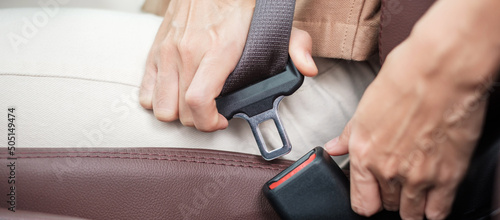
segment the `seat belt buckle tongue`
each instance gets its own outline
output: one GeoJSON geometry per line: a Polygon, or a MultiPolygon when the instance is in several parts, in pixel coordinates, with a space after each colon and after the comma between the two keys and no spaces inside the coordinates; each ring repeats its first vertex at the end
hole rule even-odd
{"type": "Polygon", "coordinates": [[[279,104],[284,97],[292,94],[303,84],[304,77],[296,68],[289,57],[285,72],[283,72],[275,75],[264,80],[234,92],[217,98],[216,101],[218,111],[229,120],[234,117],[245,119],[249,124],[263,158],[267,160],[272,160],[282,156],[290,152],[292,147],[283,124],[280,119],[278,111],[279,104]],[[267,120],[273,120],[279,133],[283,146],[275,150],[269,151],[258,125],[267,120]]]}

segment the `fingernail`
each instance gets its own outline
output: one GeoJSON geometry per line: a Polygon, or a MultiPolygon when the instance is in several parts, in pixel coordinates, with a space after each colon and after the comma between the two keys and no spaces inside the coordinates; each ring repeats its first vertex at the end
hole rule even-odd
{"type": "Polygon", "coordinates": [[[327,151],[328,152],[329,152],[335,149],[336,146],[339,141],[339,137],[337,137],[333,139],[325,144],[325,148],[327,151]]]}

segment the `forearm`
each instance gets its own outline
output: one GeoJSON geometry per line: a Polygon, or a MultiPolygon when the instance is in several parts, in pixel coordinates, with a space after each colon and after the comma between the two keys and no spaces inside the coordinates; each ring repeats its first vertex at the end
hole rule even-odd
{"type": "Polygon", "coordinates": [[[449,77],[459,77],[465,80],[461,83],[469,82],[474,83],[484,83],[484,79],[492,79],[498,74],[500,65],[500,13],[497,11],[500,7],[500,1],[496,0],[441,0],[436,3],[422,19],[418,22],[413,31],[411,37],[413,42],[425,53],[428,53],[426,57],[440,62],[434,64],[441,66],[436,68],[445,68],[448,63],[450,68],[449,71],[453,71],[449,77]],[[462,67],[463,71],[455,70],[462,67]]]}

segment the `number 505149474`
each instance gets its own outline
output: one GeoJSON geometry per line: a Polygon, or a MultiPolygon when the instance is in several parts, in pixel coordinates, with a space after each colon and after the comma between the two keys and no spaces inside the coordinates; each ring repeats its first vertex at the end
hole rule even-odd
{"type": "Polygon", "coordinates": [[[10,157],[15,155],[16,135],[16,126],[15,122],[16,118],[15,113],[16,108],[8,108],[7,128],[8,134],[7,133],[8,149],[10,157]]]}

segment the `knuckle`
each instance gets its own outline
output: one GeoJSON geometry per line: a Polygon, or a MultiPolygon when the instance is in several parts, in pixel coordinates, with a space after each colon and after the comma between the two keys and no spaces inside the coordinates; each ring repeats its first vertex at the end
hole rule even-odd
{"type": "Polygon", "coordinates": [[[171,54],[175,51],[175,47],[174,44],[168,41],[165,41],[161,43],[158,50],[159,52],[160,57],[167,57],[171,56],[171,54]]]}
{"type": "Polygon", "coordinates": [[[179,41],[177,48],[178,47],[179,52],[180,56],[186,59],[192,58],[195,53],[197,50],[198,49],[194,46],[194,42],[188,37],[186,37],[179,41]]]}
{"type": "Polygon", "coordinates": [[[369,136],[365,135],[356,136],[356,138],[351,138],[351,123],[349,122],[344,129],[344,132],[341,134],[340,139],[343,140],[348,140],[349,144],[349,150],[350,154],[351,152],[355,155],[359,156],[359,158],[370,161],[374,159],[372,151],[375,149],[374,146],[378,146],[371,140],[373,139],[369,136]]]}
{"type": "Polygon", "coordinates": [[[185,126],[190,127],[194,127],[194,123],[191,117],[182,116],[181,114],[180,118],[180,122],[185,126]]]}
{"type": "Polygon", "coordinates": [[[397,174],[397,169],[394,169],[394,166],[389,166],[391,167],[388,167],[381,169],[381,177],[390,184],[394,184],[398,173],[397,174]]]}
{"type": "MultiPolygon", "coordinates": [[[[371,158],[369,157],[370,151],[369,153],[370,144],[363,140],[361,140],[357,139],[359,140],[354,140],[350,143],[349,147],[350,147],[349,151],[351,154],[359,156],[359,158],[371,158]]],[[[342,139],[342,136],[341,137],[342,139]]]]}
{"type": "Polygon", "coordinates": [[[438,184],[445,185],[456,185],[461,180],[463,175],[461,173],[457,172],[443,172],[438,178],[438,184]]]}
{"type": "Polygon", "coordinates": [[[199,122],[201,121],[196,121],[195,120],[194,125],[199,131],[206,132],[212,132],[217,130],[217,126],[218,122],[217,120],[206,120],[208,121],[199,122]]]}
{"type": "Polygon", "coordinates": [[[447,173],[440,175],[438,178],[438,183],[444,185],[445,185],[451,182],[453,178],[452,177],[449,173],[447,173]]]}
{"type": "Polygon", "coordinates": [[[152,104],[154,114],[157,119],[164,122],[170,122],[174,121],[178,119],[178,110],[176,105],[174,106],[170,104],[168,99],[167,97],[163,97],[156,95],[152,104]]]}
{"type": "Polygon", "coordinates": [[[167,122],[171,122],[177,120],[178,117],[176,113],[174,112],[168,111],[164,111],[154,110],[154,114],[156,118],[160,121],[167,122]]]}
{"type": "MultiPolygon", "coordinates": [[[[422,186],[424,186],[426,181],[422,180],[424,179],[416,178],[408,178],[405,183],[406,186],[411,188],[416,189],[425,188],[422,186]]],[[[416,198],[416,194],[414,197],[413,194],[409,194],[408,197],[410,199],[414,199],[416,198]]]]}
{"type": "Polygon", "coordinates": [[[198,108],[204,105],[209,99],[205,93],[195,91],[191,90],[188,90],[185,95],[185,100],[187,105],[191,108],[198,108]]]}
{"type": "Polygon", "coordinates": [[[404,195],[406,200],[409,202],[413,203],[417,203],[418,202],[422,199],[421,195],[420,195],[416,192],[410,192],[412,193],[407,193],[404,195]]]}
{"type": "Polygon", "coordinates": [[[462,180],[465,174],[465,172],[452,172],[453,174],[449,179],[450,183],[457,184],[458,184],[459,181],[462,180]]]}
{"type": "Polygon", "coordinates": [[[422,178],[418,176],[419,177],[413,177],[407,178],[406,184],[409,186],[415,187],[421,185],[423,182],[422,178]]]}
{"type": "Polygon", "coordinates": [[[431,177],[425,175],[419,174],[415,174],[413,175],[409,175],[406,179],[406,180],[405,184],[411,187],[416,188],[423,188],[426,186],[431,185],[432,181],[433,182],[431,177]]]}
{"type": "Polygon", "coordinates": [[[215,127],[215,125],[211,125],[199,126],[195,125],[196,129],[203,132],[212,132],[216,130],[215,127]]]}
{"type": "Polygon", "coordinates": [[[195,126],[197,130],[204,132],[212,132],[217,130],[217,123],[219,123],[215,120],[210,120],[202,122],[194,120],[194,126],[195,126]]]}

